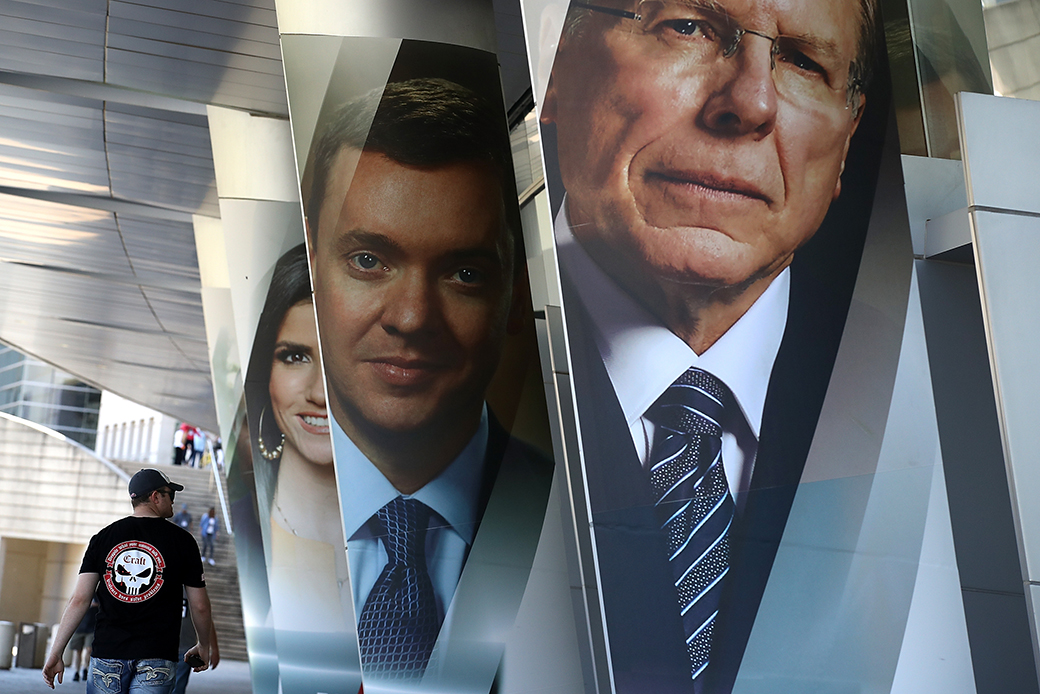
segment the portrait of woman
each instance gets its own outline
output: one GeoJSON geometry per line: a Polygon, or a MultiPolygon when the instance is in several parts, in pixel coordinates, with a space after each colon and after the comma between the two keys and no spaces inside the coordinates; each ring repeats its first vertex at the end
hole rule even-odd
{"type": "Polygon", "coordinates": [[[357,660],[349,582],[323,382],[305,246],[301,244],[286,252],[277,262],[255,336],[246,382],[246,388],[260,518],[268,569],[273,623],[283,691],[340,691],[350,687],[350,662],[357,660]]]}

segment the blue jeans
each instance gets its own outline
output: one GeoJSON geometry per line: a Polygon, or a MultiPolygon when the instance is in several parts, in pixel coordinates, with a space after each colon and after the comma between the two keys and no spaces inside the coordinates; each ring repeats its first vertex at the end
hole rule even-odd
{"type": "Polygon", "coordinates": [[[185,694],[187,685],[191,674],[193,671],[192,667],[184,661],[185,652],[189,649],[185,649],[178,652],[178,660],[175,666],[175,682],[174,686],[171,690],[172,694],[185,694]]]}
{"type": "Polygon", "coordinates": [[[86,685],[86,694],[170,694],[175,680],[175,663],[169,660],[159,659],[126,660],[114,659],[104,659],[92,657],[86,685]]]}
{"type": "Polygon", "coordinates": [[[206,558],[207,550],[208,548],[209,559],[213,559],[214,549],[214,543],[215,535],[205,534],[202,537],[203,544],[201,554],[203,558],[206,558]]]}

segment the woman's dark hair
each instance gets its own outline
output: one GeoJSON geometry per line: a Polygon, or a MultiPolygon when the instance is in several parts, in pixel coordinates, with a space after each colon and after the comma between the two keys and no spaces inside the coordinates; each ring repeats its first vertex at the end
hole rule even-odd
{"type": "MultiPolygon", "coordinates": [[[[254,443],[259,435],[274,448],[282,436],[269,411],[264,418],[264,431],[259,430],[261,410],[270,409],[269,386],[274,350],[278,335],[286,314],[294,305],[311,298],[312,293],[305,245],[301,243],[288,251],[277,261],[265,302],[257,327],[245,382],[249,422],[254,443]]],[[[259,462],[254,448],[254,464],[259,462]]]]}

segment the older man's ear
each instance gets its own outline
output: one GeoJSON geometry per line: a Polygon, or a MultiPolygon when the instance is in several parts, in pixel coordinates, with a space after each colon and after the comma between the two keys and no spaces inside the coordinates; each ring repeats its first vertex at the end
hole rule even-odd
{"type": "Polygon", "coordinates": [[[540,114],[540,122],[545,125],[555,123],[557,111],[557,96],[553,76],[550,75],[540,114]]]}
{"type": "Polygon", "coordinates": [[[832,200],[836,200],[839,196],[841,191],[841,177],[845,169],[845,164],[852,137],[855,133],[861,120],[865,106],[866,98],[862,94],[858,96],[859,102],[852,124],[844,145],[843,154],[839,172],[832,196],[832,200]]]}

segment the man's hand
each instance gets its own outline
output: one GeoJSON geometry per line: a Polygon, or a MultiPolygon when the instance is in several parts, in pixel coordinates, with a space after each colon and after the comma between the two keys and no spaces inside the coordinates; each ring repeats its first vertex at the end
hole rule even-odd
{"type": "Polygon", "coordinates": [[[54,690],[54,684],[55,678],[60,685],[62,683],[65,667],[60,653],[55,655],[53,649],[42,671],[43,678],[48,687],[54,690]]]}
{"type": "Polygon", "coordinates": [[[45,683],[53,690],[55,677],[61,685],[64,671],[63,654],[76,628],[85,614],[90,604],[100,579],[99,573],[80,573],[73,594],[62,616],[56,632],[53,637],[51,650],[42,673],[45,683]]]}
{"type": "Polygon", "coordinates": [[[188,650],[185,654],[184,661],[193,667],[193,672],[200,672],[209,669],[210,656],[209,649],[203,649],[200,643],[188,650]],[[197,663],[201,660],[201,666],[197,663]],[[193,661],[193,655],[196,660],[193,661]]]}
{"type": "Polygon", "coordinates": [[[209,663],[211,671],[212,670],[216,669],[220,661],[220,656],[215,625],[211,632],[210,645],[210,658],[209,663]]]}
{"type": "Polygon", "coordinates": [[[194,653],[203,660],[203,666],[193,665],[193,670],[197,672],[207,669],[211,663],[214,655],[219,662],[219,649],[215,648],[215,629],[211,617],[211,607],[206,588],[185,586],[186,592],[192,620],[198,639],[198,644],[186,653],[186,662],[188,655],[194,653]]]}

